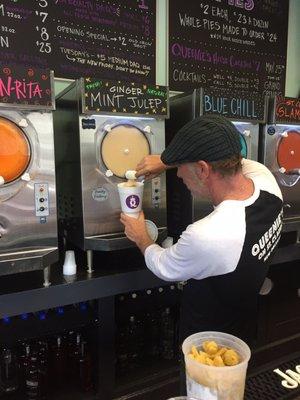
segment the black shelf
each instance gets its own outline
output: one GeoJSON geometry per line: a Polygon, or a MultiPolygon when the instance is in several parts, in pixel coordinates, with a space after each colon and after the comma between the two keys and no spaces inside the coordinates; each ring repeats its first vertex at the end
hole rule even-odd
{"type": "Polygon", "coordinates": [[[51,274],[51,286],[46,288],[42,286],[42,280],[40,274],[33,272],[2,277],[0,281],[0,318],[38,311],[90,300],[113,296],[118,294],[136,290],[140,290],[169,284],[167,282],[162,281],[145,268],[128,271],[105,271],[96,269],[91,276],[86,271],[82,270],[77,273],[76,281],[68,284],[61,273],[61,268],[55,268],[51,274]]]}
{"type": "MultiPolygon", "coordinates": [[[[19,315],[25,312],[34,312],[39,310],[57,307],[79,302],[113,296],[131,291],[146,289],[171,284],[158,278],[145,267],[143,255],[136,248],[110,252],[94,252],[94,270],[92,274],[88,274],[86,267],[80,267],[73,282],[67,282],[62,275],[62,266],[56,264],[51,267],[50,287],[43,287],[43,272],[35,271],[11,275],[1,276],[0,283],[0,318],[19,315]]],[[[279,248],[271,264],[276,265],[298,259],[300,260],[300,243],[279,248]]],[[[77,263],[81,266],[86,265],[85,252],[78,252],[77,263]]]]}
{"type": "MultiPolygon", "coordinates": [[[[46,400],[97,400],[100,398],[94,393],[83,393],[75,390],[71,388],[65,388],[67,389],[63,389],[60,393],[54,393],[48,396],[46,400]]],[[[27,398],[21,393],[14,393],[16,394],[2,395],[1,399],[6,400],[23,400],[27,398]]]]}

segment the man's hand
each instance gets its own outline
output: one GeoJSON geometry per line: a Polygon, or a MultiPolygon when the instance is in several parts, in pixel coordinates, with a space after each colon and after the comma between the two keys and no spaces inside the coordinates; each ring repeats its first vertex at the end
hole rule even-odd
{"type": "Polygon", "coordinates": [[[161,160],[160,155],[149,155],[145,157],[144,157],[141,162],[137,165],[136,170],[136,177],[145,176],[145,179],[152,179],[159,175],[161,173],[165,171],[169,167],[164,164],[161,160]]]}
{"type": "Polygon", "coordinates": [[[149,236],[146,228],[144,214],[143,212],[140,212],[138,219],[128,216],[121,212],[121,216],[120,221],[125,227],[125,233],[127,237],[137,245],[143,254],[148,246],[152,245],[154,243],[149,236]]]}

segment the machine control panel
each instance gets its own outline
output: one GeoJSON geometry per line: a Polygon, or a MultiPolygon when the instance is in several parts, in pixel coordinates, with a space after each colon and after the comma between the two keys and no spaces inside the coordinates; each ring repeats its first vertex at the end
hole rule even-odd
{"type": "Polygon", "coordinates": [[[48,183],[37,183],[34,185],[35,201],[35,215],[38,217],[42,217],[49,216],[49,194],[48,183]]]}
{"type": "Polygon", "coordinates": [[[154,207],[158,208],[161,202],[161,182],[160,177],[155,177],[157,178],[152,179],[152,203],[154,207]]]}

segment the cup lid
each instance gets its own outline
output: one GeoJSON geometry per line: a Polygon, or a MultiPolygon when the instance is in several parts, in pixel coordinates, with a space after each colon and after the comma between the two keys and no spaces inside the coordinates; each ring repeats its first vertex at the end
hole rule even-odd
{"type": "Polygon", "coordinates": [[[149,235],[151,239],[155,242],[157,240],[158,236],[158,229],[155,223],[150,220],[145,220],[146,228],[149,235]]]}

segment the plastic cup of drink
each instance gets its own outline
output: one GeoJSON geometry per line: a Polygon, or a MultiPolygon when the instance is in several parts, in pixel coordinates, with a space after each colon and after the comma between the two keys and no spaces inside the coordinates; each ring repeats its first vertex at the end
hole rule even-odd
{"type": "Polygon", "coordinates": [[[187,393],[188,397],[194,397],[197,399],[222,400],[242,400],[244,396],[246,374],[248,363],[251,353],[247,344],[235,336],[219,332],[211,331],[207,331],[194,334],[185,339],[182,345],[182,349],[184,354],[186,373],[187,393]],[[222,347],[232,348],[237,352],[241,359],[239,365],[219,367],[202,364],[187,356],[191,351],[192,345],[201,350],[204,341],[213,341],[222,347]]]}
{"type": "Polygon", "coordinates": [[[125,186],[126,182],[118,183],[118,189],[120,200],[122,212],[131,217],[138,218],[139,214],[142,209],[142,203],[144,183],[136,181],[134,186],[125,186]]]}

